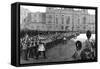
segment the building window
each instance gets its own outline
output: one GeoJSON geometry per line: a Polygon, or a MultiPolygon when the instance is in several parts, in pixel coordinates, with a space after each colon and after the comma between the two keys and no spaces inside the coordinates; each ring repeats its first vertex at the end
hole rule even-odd
{"type": "Polygon", "coordinates": [[[58,18],[56,16],[56,24],[58,24],[58,18]]]}
{"type": "Polygon", "coordinates": [[[61,30],[65,29],[64,28],[64,26],[61,26],[61,30]]]}
{"type": "Polygon", "coordinates": [[[52,20],[52,15],[49,15],[48,18],[52,20]]]}
{"type": "Polygon", "coordinates": [[[83,24],[86,24],[86,17],[83,17],[83,24]]]}
{"type": "Polygon", "coordinates": [[[56,27],[57,28],[58,28],[57,24],[56,27]]]}
{"type": "Polygon", "coordinates": [[[40,26],[37,26],[37,30],[40,30],[40,26]]]}
{"type": "Polygon", "coordinates": [[[66,24],[69,24],[70,22],[70,18],[69,16],[66,20],[66,24]]]}
{"type": "Polygon", "coordinates": [[[84,30],[86,30],[86,17],[83,17],[83,18],[84,30]]]}
{"type": "Polygon", "coordinates": [[[46,24],[45,23],[46,19],[46,15],[44,14],[42,14],[42,23],[46,24]]]}
{"type": "Polygon", "coordinates": [[[24,20],[25,24],[27,20],[27,19],[26,17],[24,20]]]}
{"type": "Polygon", "coordinates": [[[68,26],[66,26],[65,29],[68,30],[68,26]]]}
{"type": "Polygon", "coordinates": [[[52,21],[52,15],[49,15],[48,18],[49,19],[48,23],[51,23],[52,21]]]}
{"type": "Polygon", "coordinates": [[[34,20],[34,22],[37,22],[37,20],[34,20]]]}
{"type": "Polygon", "coordinates": [[[34,17],[36,17],[36,14],[34,14],[34,17]]]}
{"type": "Polygon", "coordinates": [[[62,15],[62,24],[64,24],[64,15],[62,15]]]}
{"type": "Polygon", "coordinates": [[[48,23],[51,23],[53,21],[49,20],[48,23]]]}

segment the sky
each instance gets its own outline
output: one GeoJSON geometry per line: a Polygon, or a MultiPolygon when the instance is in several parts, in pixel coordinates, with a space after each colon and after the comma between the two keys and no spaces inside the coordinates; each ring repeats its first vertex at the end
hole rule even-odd
{"type": "MultiPolygon", "coordinates": [[[[46,12],[46,7],[36,6],[20,6],[27,9],[32,12],[46,12]]],[[[95,10],[89,9],[88,12],[90,14],[95,14],[95,10]]],[[[81,9],[77,9],[75,10],[79,10],[81,9]]]]}
{"type": "Polygon", "coordinates": [[[27,9],[32,12],[46,12],[46,7],[36,6],[20,6],[27,9]]]}

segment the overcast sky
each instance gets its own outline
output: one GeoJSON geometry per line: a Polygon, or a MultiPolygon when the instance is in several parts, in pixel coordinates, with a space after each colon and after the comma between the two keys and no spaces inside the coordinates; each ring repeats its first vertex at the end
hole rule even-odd
{"type": "MultiPolygon", "coordinates": [[[[46,12],[46,7],[36,6],[20,6],[27,9],[32,12],[46,12]]],[[[92,10],[90,10],[89,8],[88,13],[91,14],[95,14],[95,10],[90,9],[92,10]]],[[[77,8],[77,10],[78,10],[78,9],[77,8]]]]}

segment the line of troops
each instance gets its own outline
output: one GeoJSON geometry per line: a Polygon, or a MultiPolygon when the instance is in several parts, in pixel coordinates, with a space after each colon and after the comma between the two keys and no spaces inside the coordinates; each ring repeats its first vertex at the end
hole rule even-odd
{"type": "Polygon", "coordinates": [[[27,59],[32,58],[38,59],[41,54],[42,54],[44,59],[46,59],[45,48],[45,44],[41,41],[43,40],[38,39],[38,36],[31,37],[27,35],[29,34],[26,34],[26,36],[20,39],[20,54],[21,52],[20,56],[25,60],[29,60],[27,59]]]}

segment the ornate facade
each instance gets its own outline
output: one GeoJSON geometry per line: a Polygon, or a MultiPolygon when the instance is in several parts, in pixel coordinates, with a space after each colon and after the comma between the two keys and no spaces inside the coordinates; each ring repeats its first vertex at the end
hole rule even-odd
{"type": "Polygon", "coordinates": [[[60,8],[54,7],[56,8],[52,7],[48,7],[47,6],[46,11],[45,13],[40,12],[32,13],[33,12],[29,13],[28,14],[28,15],[25,19],[26,26],[25,27],[29,29],[36,30],[51,31],[72,31],[87,32],[85,31],[90,30],[94,32],[95,30],[95,15],[90,15],[86,9],[77,10],[77,11],[71,8],[60,8]]]}
{"type": "Polygon", "coordinates": [[[46,23],[52,26],[52,27],[53,28],[54,28],[54,30],[58,29],[56,30],[65,31],[80,31],[84,32],[88,30],[95,31],[95,15],[90,15],[86,9],[82,10],[75,11],[74,9],[68,8],[56,8],[48,7],[46,10],[46,23]],[[56,27],[57,28],[55,29],[55,28],[56,27]],[[54,27],[53,26],[56,26],[54,27]]]}

